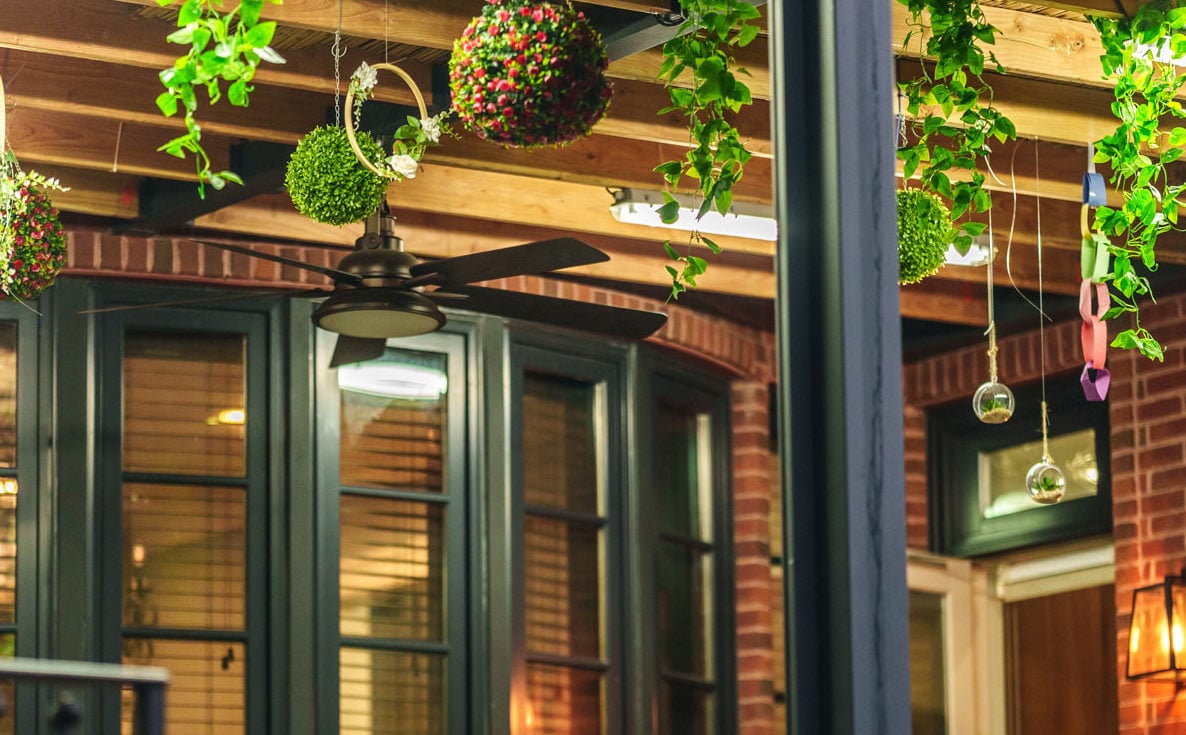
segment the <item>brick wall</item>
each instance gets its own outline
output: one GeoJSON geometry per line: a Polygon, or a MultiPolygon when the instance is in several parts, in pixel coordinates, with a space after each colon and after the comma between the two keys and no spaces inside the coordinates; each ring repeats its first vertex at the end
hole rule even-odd
{"type": "MultiPolygon", "coordinates": [[[[681,307],[602,288],[533,276],[520,276],[488,284],[506,289],[625,307],[662,310],[670,315],[666,326],[649,341],[733,375],[733,449],[740,735],[771,735],[774,715],[769,530],[771,467],[769,459],[768,386],[774,377],[774,335],[681,307]]],[[[221,286],[290,289],[330,286],[328,279],[311,271],[206,247],[185,239],[145,238],[110,235],[94,228],[70,228],[66,275],[214,284],[221,286]]],[[[252,249],[330,268],[347,252],[342,248],[251,242],[252,249]]]]}
{"type": "MultiPolygon", "coordinates": [[[[1186,304],[1186,295],[1177,295],[1142,309],[1142,322],[1167,346],[1165,363],[1153,363],[1134,353],[1111,349],[1108,366],[1113,377],[1109,397],[1112,461],[1113,531],[1116,559],[1117,661],[1121,735],[1147,735],[1186,732],[1186,695],[1175,696],[1173,683],[1130,683],[1123,678],[1133,589],[1158,582],[1168,572],[1176,572],[1186,564],[1186,304]]],[[[904,366],[906,420],[908,530],[911,547],[926,548],[925,408],[930,405],[969,397],[987,375],[983,347],[974,347],[904,366]]],[[[1037,379],[1041,371],[1037,330],[1000,340],[1001,381],[1014,386],[1037,379]]],[[[1078,340],[1078,322],[1067,322],[1047,330],[1047,373],[1081,368],[1078,340]]]]}

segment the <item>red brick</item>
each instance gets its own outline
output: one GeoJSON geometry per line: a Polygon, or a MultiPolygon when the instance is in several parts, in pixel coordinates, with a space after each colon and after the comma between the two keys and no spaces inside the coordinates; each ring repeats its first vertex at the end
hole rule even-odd
{"type": "Polygon", "coordinates": [[[68,259],[70,267],[81,269],[92,269],[96,267],[97,261],[97,237],[93,232],[81,231],[70,231],[68,237],[68,259]]]}
{"type": "Polygon", "coordinates": [[[129,272],[143,273],[148,271],[148,240],[141,238],[129,238],[126,242],[125,249],[126,261],[125,259],[124,269],[129,272]]]}
{"type": "Polygon", "coordinates": [[[152,242],[152,265],[151,269],[153,273],[164,274],[172,274],[174,266],[174,252],[173,241],[168,239],[154,239],[152,242]]]}
{"type": "Polygon", "coordinates": [[[1142,470],[1151,470],[1164,467],[1181,465],[1183,461],[1183,450],[1181,444],[1171,444],[1138,452],[1137,460],[1142,470]]]}
{"type": "Polygon", "coordinates": [[[199,262],[200,254],[199,249],[201,246],[193,242],[187,241],[178,241],[176,245],[175,273],[181,275],[199,275],[199,262]]]}
{"type": "Polygon", "coordinates": [[[1176,418],[1183,415],[1181,397],[1174,396],[1138,404],[1137,415],[1138,421],[1145,422],[1156,421],[1160,419],[1167,419],[1176,418]]]}
{"type": "Polygon", "coordinates": [[[123,246],[122,237],[111,235],[100,235],[99,240],[99,267],[104,270],[113,271],[122,271],[123,259],[123,246]]]}

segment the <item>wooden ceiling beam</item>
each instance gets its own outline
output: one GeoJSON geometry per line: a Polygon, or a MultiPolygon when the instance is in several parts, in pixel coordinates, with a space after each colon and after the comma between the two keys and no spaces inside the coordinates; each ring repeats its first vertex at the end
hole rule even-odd
{"type": "Polygon", "coordinates": [[[908,318],[981,327],[987,327],[987,298],[985,289],[977,287],[971,283],[930,278],[912,286],[900,288],[900,316],[908,318]]]}
{"type": "Polygon", "coordinates": [[[1140,0],[1028,0],[1028,4],[1052,9],[1082,13],[1085,15],[1118,18],[1125,14],[1131,16],[1135,13],[1140,4],[1140,0]]]}
{"type": "MultiPolygon", "coordinates": [[[[428,3],[417,0],[393,0],[385,4],[352,0],[345,0],[342,15],[342,30],[344,35],[448,51],[481,6],[468,0],[438,0],[428,3]]],[[[302,2],[268,6],[265,10],[266,17],[288,27],[331,33],[335,30],[338,14],[338,2],[334,0],[306,0],[302,2]]],[[[756,98],[769,99],[768,47],[765,39],[760,38],[737,52],[738,63],[749,70],[752,76],[745,80],[756,98]]],[[[661,50],[653,49],[611,62],[608,72],[610,76],[641,81],[655,81],[662,61],[661,50]]],[[[156,0],[118,0],[133,5],[157,6],[156,0]]]]}
{"type": "MultiPolygon", "coordinates": [[[[110,171],[175,180],[196,180],[193,160],[178,159],[155,151],[173,135],[169,131],[137,124],[120,124],[112,119],[101,125],[93,118],[28,109],[8,114],[7,127],[10,146],[23,164],[50,164],[96,171],[110,171]]],[[[210,137],[203,141],[216,169],[226,168],[229,163],[230,141],[224,138],[210,137]]]]}
{"type": "MultiPolygon", "coordinates": [[[[33,0],[5,0],[4,14],[0,23],[0,49],[20,50],[57,57],[80,58],[120,65],[160,70],[171,66],[182,48],[164,40],[176,27],[170,22],[139,16],[136,7],[109,0],[72,0],[68,3],[33,0]]],[[[282,65],[262,64],[254,79],[255,83],[332,95],[334,91],[332,59],[327,46],[284,50],[286,63],[282,65]]],[[[406,105],[415,104],[414,96],[403,84],[384,84],[376,88],[375,99],[406,105]]],[[[400,63],[423,90],[431,90],[431,67],[426,64],[406,60],[400,63]]],[[[363,61],[375,61],[372,55],[349,49],[341,62],[342,69],[352,70],[363,61]]],[[[0,74],[7,80],[20,71],[18,66],[7,63],[0,53],[0,74]]],[[[114,77],[105,84],[115,86],[120,80],[114,77]]],[[[155,0],[141,4],[155,6],[155,0]]],[[[160,90],[156,89],[149,102],[160,90]]]]}
{"type": "Polygon", "coordinates": [[[117,174],[58,166],[38,164],[35,170],[42,175],[59,179],[69,190],[50,193],[53,203],[60,211],[107,217],[129,219],[138,216],[138,178],[128,174],[117,174]]]}

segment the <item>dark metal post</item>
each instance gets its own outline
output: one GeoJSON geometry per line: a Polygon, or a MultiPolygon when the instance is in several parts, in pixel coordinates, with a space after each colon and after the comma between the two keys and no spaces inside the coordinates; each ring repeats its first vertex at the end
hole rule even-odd
{"type": "Polygon", "coordinates": [[[134,716],[134,735],[165,735],[165,685],[160,683],[140,683],[135,686],[136,692],[135,698],[136,704],[134,716]]]}
{"type": "Polygon", "coordinates": [[[809,734],[909,735],[910,727],[905,560],[905,514],[897,273],[890,3],[883,0],[776,0],[770,12],[773,129],[779,223],[777,321],[778,328],[780,449],[784,460],[785,564],[789,733],[809,734]]]}

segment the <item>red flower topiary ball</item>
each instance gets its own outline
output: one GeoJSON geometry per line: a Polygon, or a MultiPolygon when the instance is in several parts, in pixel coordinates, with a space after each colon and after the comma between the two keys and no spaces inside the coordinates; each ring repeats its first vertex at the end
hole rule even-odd
{"type": "Polygon", "coordinates": [[[491,141],[514,147],[532,147],[563,144],[585,137],[607,108],[612,91],[604,73],[609,62],[599,33],[580,12],[563,2],[529,2],[525,0],[488,0],[481,16],[474,18],[455,43],[449,66],[453,108],[466,128],[491,141]]]}
{"type": "Polygon", "coordinates": [[[2,203],[4,211],[0,211],[0,273],[0,299],[12,297],[22,300],[35,298],[53,284],[61,268],[66,264],[67,240],[56,209],[43,189],[32,182],[17,181],[13,195],[2,203]]]}

